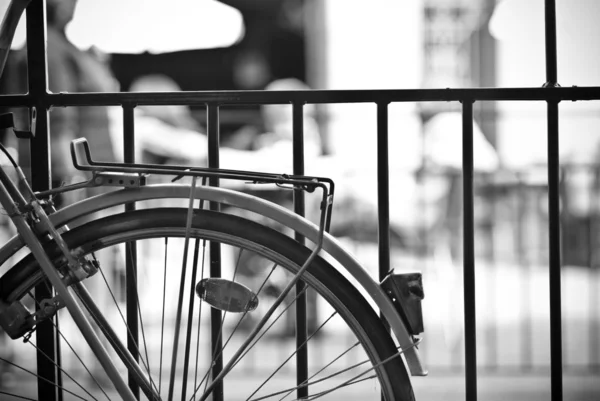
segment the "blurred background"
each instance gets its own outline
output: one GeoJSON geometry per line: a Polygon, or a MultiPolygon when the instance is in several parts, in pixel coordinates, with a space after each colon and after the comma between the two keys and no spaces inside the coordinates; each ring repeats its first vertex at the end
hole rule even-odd
{"type": "MultiPolygon", "coordinates": [[[[50,89],[54,92],[200,90],[375,89],[494,87],[540,87],[545,83],[543,0],[260,0],[146,1],[142,10],[136,1],[84,1],[48,0],[57,8],[50,13],[49,49],[69,55],[65,60],[49,60],[50,89]],[[61,77],[59,65],[75,72],[61,77]]],[[[476,102],[475,107],[477,336],[480,399],[548,399],[550,392],[547,181],[546,174],[546,105],[542,102],[476,102]]],[[[464,399],[464,361],[462,269],[461,128],[460,103],[392,103],[390,109],[392,263],[397,271],[423,271],[425,286],[424,312],[426,333],[421,348],[431,376],[414,380],[417,399],[464,399]]],[[[563,257],[563,333],[565,400],[600,399],[600,186],[600,108],[598,102],[560,103],[562,253],[563,257]]],[[[374,104],[330,104],[306,106],[307,173],[333,177],[340,189],[331,230],[377,275],[376,178],[376,108],[374,104]]],[[[558,80],[561,86],[600,86],[600,26],[596,21],[600,8],[597,0],[557,0],[558,80]]],[[[248,152],[272,151],[291,134],[290,108],[223,106],[220,115],[221,143],[225,148],[248,152]]],[[[184,143],[198,144],[204,138],[206,115],[204,106],[185,108],[147,107],[143,114],[166,124],[160,129],[176,132],[184,143]]],[[[102,129],[112,129],[111,110],[52,111],[53,127],[64,127],[52,146],[82,135],[77,121],[97,118],[102,129]]],[[[150,161],[203,160],[202,156],[186,153],[183,145],[170,149],[141,122],[136,128],[144,141],[139,157],[150,161]]],[[[24,36],[22,32],[2,83],[5,93],[24,93],[24,36]]],[[[289,158],[281,156],[264,165],[264,158],[250,158],[244,169],[285,169],[289,158]]],[[[57,183],[69,176],[69,167],[52,163],[57,183]]],[[[222,167],[238,167],[224,155],[222,167]]]]}

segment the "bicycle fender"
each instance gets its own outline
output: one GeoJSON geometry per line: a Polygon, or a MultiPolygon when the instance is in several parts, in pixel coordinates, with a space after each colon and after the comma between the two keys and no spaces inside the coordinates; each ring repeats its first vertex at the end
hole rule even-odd
{"type": "MultiPolygon", "coordinates": [[[[412,376],[425,376],[427,372],[423,365],[416,347],[409,333],[392,301],[378,283],[372,278],[370,274],[334,237],[326,233],[323,240],[323,250],[341,265],[347,274],[358,283],[384,316],[389,324],[402,350],[412,376]]],[[[66,207],[49,216],[53,224],[58,228],[75,220],[109,208],[135,202],[159,199],[189,199],[191,186],[183,184],[156,184],[135,188],[128,188],[98,195],[82,200],[66,207]]],[[[317,242],[319,227],[303,217],[281,206],[258,197],[241,192],[224,188],[201,186],[194,189],[194,198],[218,203],[250,211],[268,218],[294,230],[312,242],[317,242]]],[[[15,236],[0,249],[0,266],[25,245],[19,237],[15,236]]]]}

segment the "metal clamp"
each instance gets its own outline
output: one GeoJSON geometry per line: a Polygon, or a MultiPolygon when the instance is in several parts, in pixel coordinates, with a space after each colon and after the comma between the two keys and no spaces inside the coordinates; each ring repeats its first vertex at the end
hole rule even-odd
{"type": "Polygon", "coordinates": [[[29,129],[25,129],[17,128],[15,122],[14,118],[14,114],[11,112],[0,114],[0,129],[13,129],[14,132],[17,138],[24,139],[33,139],[35,136],[37,116],[37,110],[34,106],[30,110],[30,120],[29,129]]]}
{"type": "Polygon", "coordinates": [[[55,315],[58,310],[64,308],[65,304],[62,298],[58,295],[49,299],[45,299],[40,302],[39,309],[33,316],[34,316],[36,324],[55,315]]]}

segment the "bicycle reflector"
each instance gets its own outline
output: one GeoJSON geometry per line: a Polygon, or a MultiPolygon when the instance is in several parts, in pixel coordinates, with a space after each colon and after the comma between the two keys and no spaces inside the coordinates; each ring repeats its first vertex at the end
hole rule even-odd
{"type": "Polygon", "coordinates": [[[215,308],[224,311],[238,313],[255,310],[258,305],[258,299],[257,295],[245,286],[236,282],[221,278],[207,278],[200,281],[196,286],[196,293],[201,299],[215,308]]]}
{"type": "Polygon", "coordinates": [[[381,286],[391,299],[399,312],[410,334],[417,335],[424,332],[423,318],[422,314],[421,301],[424,297],[424,293],[421,273],[416,273],[394,274],[390,274],[382,281],[381,286]]]}

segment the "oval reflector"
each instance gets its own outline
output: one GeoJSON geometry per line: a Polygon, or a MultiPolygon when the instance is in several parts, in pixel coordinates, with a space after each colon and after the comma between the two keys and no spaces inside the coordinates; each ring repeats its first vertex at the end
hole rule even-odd
{"type": "Polygon", "coordinates": [[[258,305],[258,300],[257,295],[244,285],[236,282],[221,278],[207,278],[200,281],[196,286],[196,294],[203,300],[215,308],[224,311],[238,313],[255,310],[258,305]]]}

